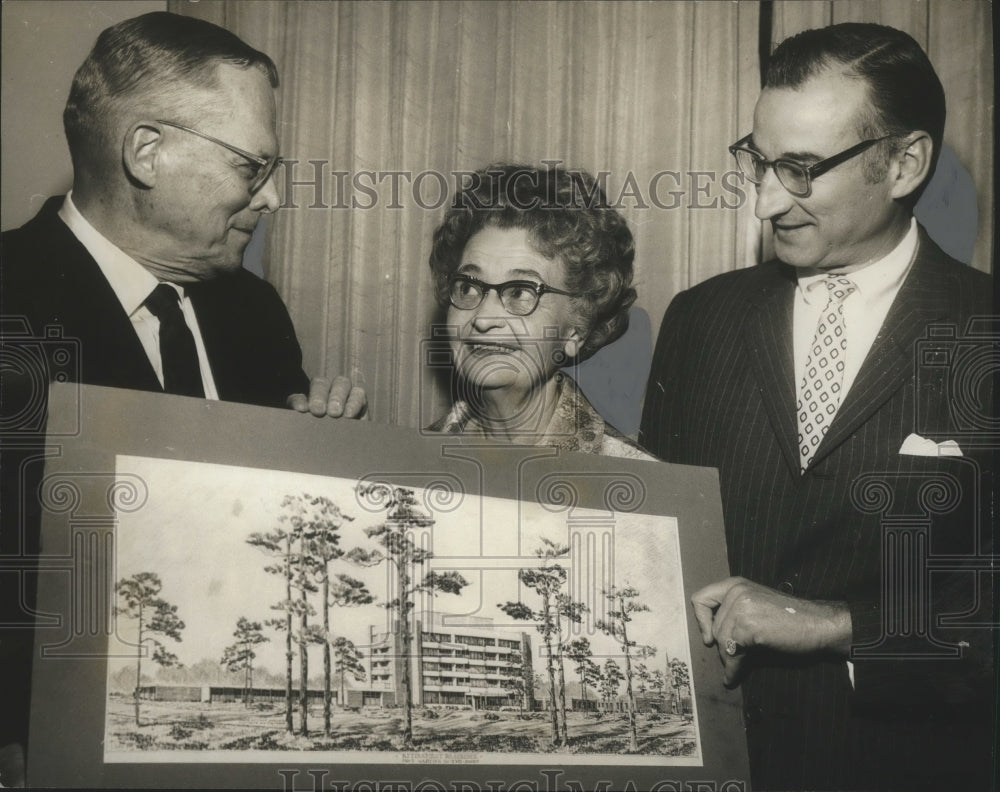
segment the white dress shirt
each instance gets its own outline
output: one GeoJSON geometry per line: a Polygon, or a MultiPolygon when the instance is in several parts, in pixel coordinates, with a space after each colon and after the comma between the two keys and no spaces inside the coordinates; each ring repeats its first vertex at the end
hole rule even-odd
{"type": "MultiPolygon", "coordinates": [[[[842,405],[861,367],[914,260],[918,242],[917,221],[911,218],[911,227],[894,249],[883,258],[863,268],[846,275],[858,288],[843,301],[843,311],[847,340],[847,349],[842,386],[842,405]]],[[[819,318],[828,301],[828,290],[822,286],[828,275],[799,273],[793,311],[793,335],[796,389],[801,384],[810,347],[814,339],[819,318]]]]}
{"type": "MultiPolygon", "coordinates": [[[[71,191],[66,197],[58,214],[97,263],[129,318],[141,344],[161,384],[164,380],[159,341],[159,320],[143,303],[159,282],[150,272],[96,230],[83,216],[73,202],[71,191]]],[[[179,293],[181,309],[186,322],[194,337],[206,399],[218,400],[218,395],[193,306],[183,287],[176,284],[170,284],[179,293]]]]}

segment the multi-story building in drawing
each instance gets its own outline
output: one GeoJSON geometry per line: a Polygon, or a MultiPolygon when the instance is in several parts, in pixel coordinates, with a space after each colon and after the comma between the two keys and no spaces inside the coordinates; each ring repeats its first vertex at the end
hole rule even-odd
{"type": "MultiPolygon", "coordinates": [[[[461,706],[477,709],[522,708],[529,711],[535,707],[530,637],[527,633],[495,627],[491,619],[464,616],[458,617],[434,613],[429,621],[415,620],[409,658],[411,683],[414,706],[461,706]]],[[[361,703],[365,705],[400,706],[403,702],[403,677],[405,659],[402,647],[402,637],[397,628],[388,633],[371,625],[369,629],[368,678],[361,703]]]]}

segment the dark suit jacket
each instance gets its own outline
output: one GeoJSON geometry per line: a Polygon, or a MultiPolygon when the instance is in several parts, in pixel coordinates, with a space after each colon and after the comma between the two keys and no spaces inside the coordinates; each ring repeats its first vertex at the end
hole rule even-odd
{"type": "MultiPolygon", "coordinates": [[[[22,228],[2,234],[2,313],[7,322],[25,317],[30,335],[41,338],[51,327],[80,350],[76,365],[54,367],[53,373],[65,371],[74,380],[84,383],[157,392],[163,390],[128,318],[95,261],[57,215],[62,198],[48,200],[38,215],[22,228]]],[[[188,286],[220,399],[281,408],[289,394],[308,390],[308,379],[301,367],[301,352],[287,311],[272,286],[241,268],[232,274],[188,286]]]]}
{"type": "Polygon", "coordinates": [[[919,578],[923,588],[899,590],[901,580],[892,579],[883,593],[883,560],[910,552],[914,568],[924,570],[947,554],[969,561],[989,551],[993,458],[975,454],[973,434],[982,441],[991,410],[989,344],[968,340],[970,318],[990,314],[991,278],[947,257],[921,230],[917,257],[866,359],[807,472],[799,474],[792,341],[794,270],[777,261],[718,276],[677,296],[666,312],[654,357],[640,433],[641,445],[668,461],[719,468],[731,573],[800,597],[849,603],[856,649],[868,643],[869,656],[856,658],[853,689],[843,659],[750,654],[751,670],[744,682],[745,720],[755,789],[965,787],[955,770],[981,778],[989,763],[992,654],[988,629],[933,626],[929,638],[900,616],[902,607],[926,602],[931,615],[906,610],[912,620],[934,623],[937,615],[979,610],[964,621],[989,620],[991,576],[944,570],[919,578]],[[965,458],[900,456],[899,449],[911,431],[936,440],[957,439],[965,458]],[[952,653],[958,640],[967,643],[960,658],[914,659],[914,654],[952,653]],[[944,323],[943,335],[924,339],[931,323],[944,323]],[[870,658],[871,650],[898,657],[870,658]],[[884,630],[883,622],[905,628],[884,630]]]}
{"type": "MultiPolygon", "coordinates": [[[[20,499],[41,477],[45,395],[48,382],[55,379],[155,392],[163,390],[129,320],[97,264],[57,214],[63,198],[50,198],[36,217],[19,229],[3,233],[0,243],[0,318],[2,322],[3,381],[0,410],[3,420],[2,459],[0,463],[0,556],[38,553],[38,504],[30,498],[20,499]]],[[[242,269],[232,274],[188,287],[220,399],[282,408],[289,394],[308,390],[309,381],[301,367],[301,351],[285,306],[271,285],[242,269]]],[[[30,606],[33,582],[16,567],[0,571],[0,624],[20,623],[25,628],[0,635],[0,674],[4,679],[0,723],[0,747],[8,742],[25,742],[31,649],[30,606]]]]}

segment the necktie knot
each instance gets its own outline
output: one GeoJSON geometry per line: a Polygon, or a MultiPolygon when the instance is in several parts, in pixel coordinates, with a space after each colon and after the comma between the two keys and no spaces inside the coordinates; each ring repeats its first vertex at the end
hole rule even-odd
{"type": "Polygon", "coordinates": [[[180,296],[174,288],[166,283],[159,283],[146,299],[145,304],[154,315],[163,322],[168,317],[173,318],[182,314],[179,303],[180,296]]]}
{"type": "Polygon", "coordinates": [[[824,282],[827,289],[830,301],[835,304],[843,302],[851,293],[857,290],[857,286],[848,278],[844,276],[829,276],[824,282]]]}

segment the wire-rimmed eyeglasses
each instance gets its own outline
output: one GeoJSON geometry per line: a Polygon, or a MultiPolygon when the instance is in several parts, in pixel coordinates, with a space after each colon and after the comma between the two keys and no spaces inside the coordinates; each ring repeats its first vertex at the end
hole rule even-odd
{"type": "Polygon", "coordinates": [[[268,159],[260,157],[212,136],[189,127],[168,120],[158,119],[157,122],[192,134],[216,144],[244,158],[255,165],[256,169],[249,181],[249,191],[251,195],[256,193],[266,183],[283,159],[279,156],[268,159]]]}
{"type": "Polygon", "coordinates": [[[550,293],[573,297],[578,295],[541,283],[525,280],[515,280],[497,284],[491,284],[465,274],[456,273],[449,276],[449,300],[452,306],[461,310],[472,310],[481,305],[490,290],[495,290],[504,309],[509,313],[516,316],[525,316],[530,314],[536,309],[543,294],[550,293]]]}
{"type": "Polygon", "coordinates": [[[874,145],[893,136],[887,135],[873,139],[864,140],[839,153],[811,165],[804,165],[793,160],[779,158],[771,162],[747,145],[752,136],[752,132],[729,147],[730,153],[734,156],[741,171],[749,181],[757,185],[762,183],[767,168],[772,168],[781,185],[790,193],[798,197],[808,197],[811,193],[812,181],[837,166],[857,156],[874,145]]]}

